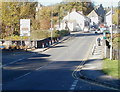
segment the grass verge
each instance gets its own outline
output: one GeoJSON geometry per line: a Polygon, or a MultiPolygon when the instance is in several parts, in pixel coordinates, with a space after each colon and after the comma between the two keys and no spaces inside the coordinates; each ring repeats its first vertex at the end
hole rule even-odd
{"type": "Polygon", "coordinates": [[[114,60],[104,59],[103,62],[103,72],[108,75],[110,75],[116,78],[120,79],[119,72],[119,61],[118,60],[114,60]]]}

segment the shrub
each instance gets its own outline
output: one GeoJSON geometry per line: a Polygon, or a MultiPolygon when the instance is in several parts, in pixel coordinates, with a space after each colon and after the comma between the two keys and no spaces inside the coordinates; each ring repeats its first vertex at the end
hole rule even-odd
{"type": "Polygon", "coordinates": [[[47,30],[35,30],[31,32],[31,39],[36,40],[38,40],[50,37],[50,32],[47,30]]]}
{"type": "Polygon", "coordinates": [[[55,37],[65,36],[70,34],[71,33],[67,30],[60,30],[62,31],[57,30],[53,30],[52,32],[52,36],[55,37]]]}
{"type": "Polygon", "coordinates": [[[60,33],[61,36],[65,36],[70,34],[69,30],[61,30],[60,33]]]}
{"type": "Polygon", "coordinates": [[[58,30],[53,30],[52,33],[52,37],[60,37],[60,31],[58,30]]]}

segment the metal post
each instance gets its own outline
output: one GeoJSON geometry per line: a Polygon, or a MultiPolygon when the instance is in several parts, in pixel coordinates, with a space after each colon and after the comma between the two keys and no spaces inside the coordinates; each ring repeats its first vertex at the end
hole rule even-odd
{"type": "Polygon", "coordinates": [[[22,35],[21,37],[21,48],[22,46],[22,35]]]}
{"type": "Polygon", "coordinates": [[[53,25],[53,9],[52,7],[51,16],[51,40],[52,42],[52,37],[53,25]]]}
{"type": "Polygon", "coordinates": [[[60,28],[60,5],[59,7],[59,30],[60,28]]]}
{"type": "Polygon", "coordinates": [[[29,48],[33,48],[30,46],[32,46],[30,38],[30,36],[28,37],[29,43],[29,48]]]}
{"type": "Polygon", "coordinates": [[[112,42],[113,35],[112,28],[113,30],[112,25],[112,21],[113,23],[112,18],[113,9],[112,2],[111,3],[111,24],[110,31],[111,35],[110,42],[110,60],[112,60],[112,54],[113,50],[112,47],[113,49],[112,42]]]}

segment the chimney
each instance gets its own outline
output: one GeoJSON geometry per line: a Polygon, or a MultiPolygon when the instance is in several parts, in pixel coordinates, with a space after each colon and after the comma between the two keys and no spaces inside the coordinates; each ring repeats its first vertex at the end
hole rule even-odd
{"type": "Polygon", "coordinates": [[[83,11],[80,11],[81,14],[83,14],[83,11]]]}
{"type": "Polygon", "coordinates": [[[70,13],[71,12],[66,13],[69,15],[70,13]]]}
{"type": "Polygon", "coordinates": [[[73,7],[72,12],[75,11],[76,13],[76,9],[74,8],[73,7]]]}
{"type": "Polygon", "coordinates": [[[83,12],[82,11],[78,11],[78,13],[83,14],[83,12]]]}

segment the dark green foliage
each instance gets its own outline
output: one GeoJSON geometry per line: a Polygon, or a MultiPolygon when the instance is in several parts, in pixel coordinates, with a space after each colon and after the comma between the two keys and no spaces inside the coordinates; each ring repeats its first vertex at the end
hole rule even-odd
{"type": "Polygon", "coordinates": [[[61,37],[69,35],[71,33],[67,30],[60,30],[62,31],[57,30],[53,30],[52,35],[54,37],[61,37]]]}
{"type": "Polygon", "coordinates": [[[60,37],[60,31],[58,30],[53,30],[52,32],[52,36],[55,37],[60,37]]]}
{"type": "Polygon", "coordinates": [[[70,34],[69,30],[61,30],[60,33],[61,36],[65,36],[70,34]]]}

